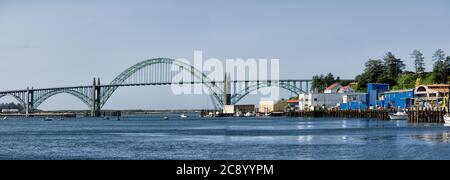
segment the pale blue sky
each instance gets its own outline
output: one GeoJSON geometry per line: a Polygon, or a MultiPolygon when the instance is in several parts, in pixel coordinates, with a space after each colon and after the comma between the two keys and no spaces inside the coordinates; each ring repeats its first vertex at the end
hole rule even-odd
{"type": "MultiPolygon", "coordinates": [[[[36,88],[90,84],[93,76],[101,77],[103,83],[108,83],[124,69],[142,60],[158,57],[177,58],[181,57],[192,58],[194,50],[203,50],[205,58],[280,58],[281,78],[311,78],[314,74],[331,72],[344,78],[352,78],[362,71],[364,62],[370,58],[381,58],[387,51],[391,51],[406,62],[408,69],[412,69],[412,61],[408,54],[415,49],[421,50],[425,55],[427,62],[427,70],[431,68],[431,54],[439,47],[450,54],[450,1],[444,0],[338,0],[314,0],[309,1],[293,0],[276,1],[272,0],[204,0],[102,1],[80,0],[67,1],[45,0],[40,1],[0,0],[0,76],[3,80],[0,86],[0,90],[22,89],[32,85],[36,88]]],[[[153,109],[176,108],[202,108],[210,106],[209,96],[173,96],[170,92],[170,87],[146,87],[144,88],[121,88],[111,99],[105,108],[138,108],[153,109]]],[[[84,105],[74,97],[59,95],[42,104],[41,109],[85,109],[84,105]]],[[[245,99],[242,103],[257,103],[257,96],[245,99]]]]}

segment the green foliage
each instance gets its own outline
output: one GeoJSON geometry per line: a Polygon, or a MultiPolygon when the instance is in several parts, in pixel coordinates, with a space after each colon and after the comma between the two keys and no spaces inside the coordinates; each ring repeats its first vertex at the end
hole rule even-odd
{"type": "Polygon", "coordinates": [[[423,54],[419,50],[414,50],[411,56],[414,60],[415,64],[415,72],[403,72],[405,65],[401,59],[396,58],[390,51],[383,57],[383,61],[370,59],[365,64],[365,68],[364,72],[356,77],[357,84],[353,88],[354,90],[361,91],[365,91],[368,83],[384,83],[389,84],[391,88],[395,90],[407,88],[414,88],[417,84],[426,85],[440,83],[448,83],[450,80],[450,56],[446,56],[445,52],[440,49],[434,53],[433,58],[435,62],[431,73],[426,73],[423,54]]]}
{"type": "Polygon", "coordinates": [[[21,104],[16,103],[10,102],[12,103],[1,103],[0,105],[0,109],[19,109],[17,110],[22,111],[24,109],[21,105],[21,104]]]}
{"type": "Polygon", "coordinates": [[[421,74],[425,72],[425,68],[424,57],[422,53],[418,50],[414,50],[410,55],[412,56],[410,57],[414,59],[415,70],[416,74],[421,74]]]}
{"type": "Polygon", "coordinates": [[[426,75],[422,78],[420,80],[419,84],[424,85],[429,85],[434,83],[433,80],[433,74],[431,73],[426,73],[426,75]]]}
{"type": "Polygon", "coordinates": [[[417,75],[413,74],[402,74],[404,75],[400,75],[397,79],[396,85],[392,87],[393,90],[410,89],[414,88],[416,83],[417,77],[417,75]]]}
{"type": "Polygon", "coordinates": [[[440,84],[441,83],[448,83],[448,78],[450,75],[450,57],[448,57],[444,60],[437,60],[434,65],[433,70],[433,82],[436,83],[440,84]]]}
{"type": "Polygon", "coordinates": [[[320,92],[323,92],[326,88],[327,87],[332,84],[338,81],[335,79],[333,74],[329,73],[326,75],[317,75],[313,76],[312,82],[312,86],[311,88],[320,92]]]}
{"type": "Polygon", "coordinates": [[[379,82],[380,78],[384,71],[385,67],[384,63],[380,60],[375,60],[371,59],[365,63],[365,68],[364,72],[356,77],[356,82],[357,80],[358,84],[355,90],[365,90],[367,86],[368,83],[374,83],[379,82]]]}
{"type": "Polygon", "coordinates": [[[386,83],[390,85],[391,87],[396,85],[398,76],[402,73],[405,68],[405,65],[401,59],[396,58],[394,54],[390,52],[388,52],[383,59],[384,61],[385,68],[384,72],[380,78],[379,81],[379,83],[386,83]]]}
{"type": "Polygon", "coordinates": [[[446,55],[444,51],[440,49],[439,49],[433,54],[433,58],[434,64],[432,74],[433,72],[433,82],[436,83],[446,83],[448,82],[448,78],[450,75],[450,58],[449,56],[445,57],[446,55]]]}
{"type": "Polygon", "coordinates": [[[443,50],[439,49],[433,54],[432,60],[436,62],[439,61],[444,61],[445,59],[446,54],[445,53],[443,50]]]}

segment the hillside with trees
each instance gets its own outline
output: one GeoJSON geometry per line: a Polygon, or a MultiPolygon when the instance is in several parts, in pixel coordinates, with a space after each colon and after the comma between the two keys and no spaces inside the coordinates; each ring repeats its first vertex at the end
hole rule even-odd
{"type": "Polygon", "coordinates": [[[365,65],[365,69],[363,73],[359,75],[355,78],[357,85],[356,89],[360,91],[365,91],[368,83],[385,83],[390,85],[391,89],[395,90],[413,88],[417,85],[438,84],[447,83],[450,79],[450,57],[446,56],[445,52],[439,49],[432,55],[434,64],[433,64],[431,72],[426,72],[425,64],[424,61],[425,59],[423,55],[419,50],[415,50],[410,54],[415,66],[414,68],[415,72],[408,71],[404,71],[405,65],[401,59],[396,58],[393,53],[389,52],[384,56],[382,60],[368,60],[365,65]]]}
{"type": "MultiPolygon", "coordinates": [[[[443,50],[439,49],[432,56],[433,63],[432,70],[426,73],[426,67],[424,55],[418,50],[414,50],[410,55],[411,59],[414,63],[414,72],[410,71],[405,71],[406,66],[403,60],[399,59],[391,52],[387,52],[382,59],[369,59],[365,64],[363,72],[355,77],[356,85],[352,86],[354,90],[364,92],[367,90],[367,83],[385,83],[390,85],[391,89],[395,90],[413,88],[418,85],[439,84],[447,84],[450,80],[450,56],[447,56],[443,50]]],[[[351,82],[342,82],[339,77],[335,78],[333,74],[330,73],[326,75],[315,75],[312,80],[312,89],[318,92],[323,92],[324,89],[335,82],[339,82],[345,86],[351,82]]]]}

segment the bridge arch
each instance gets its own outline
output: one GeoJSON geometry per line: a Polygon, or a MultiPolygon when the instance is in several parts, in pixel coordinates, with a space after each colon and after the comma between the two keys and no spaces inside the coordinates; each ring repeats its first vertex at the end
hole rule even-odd
{"type": "Polygon", "coordinates": [[[282,82],[278,82],[262,81],[247,87],[239,92],[239,93],[234,94],[231,98],[231,102],[232,104],[236,104],[245,97],[251,93],[256,91],[262,88],[273,87],[278,87],[289,91],[297,95],[299,95],[302,93],[306,93],[305,91],[295,86],[288,83],[282,82]]]}
{"type": "Polygon", "coordinates": [[[11,97],[12,97],[18,101],[21,106],[25,109],[26,107],[25,99],[24,99],[19,96],[15,94],[0,94],[0,99],[4,97],[10,96],[11,97]]]}
{"type": "Polygon", "coordinates": [[[49,98],[59,94],[68,94],[73,96],[80,100],[90,108],[92,107],[91,103],[90,102],[90,97],[81,92],[75,91],[77,90],[67,89],[60,89],[58,90],[54,90],[43,93],[35,97],[33,104],[33,108],[36,109],[44,102],[49,99],[49,98]]]}
{"type": "Polygon", "coordinates": [[[119,87],[118,85],[126,84],[125,82],[134,76],[140,75],[141,77],[134,77],[135,81],[134,80],[133,84],[143,84],[150,83],[144,79],[151,74],[157,76],[151,78],[157,79],[159,75],[160,81],[154,81],[155,84],[162,85],[166,85],[170,84],[172,79],[171,74],[167,74],[162,76],[157,74],[159,73],[163,74],[168,73],[172,73],[171,69],[166,69],[174,66],[180,68],[180,70],[191,75],[192,77],[191,81],[185,82],[184,83],[188,84],[189,82],[193,83],[192,79],[205,83],[201,83],[208,88],[212,96],[220,103],[218,104],[223,104],[223,99],[219,94],[223,94],[223,90],[219,87],[201,71],[189,64],[184,62],[172,59],[166,58],[158,58],[154,59],[149,59],[138,63],[128,68],[116,77],[109,85],[113,85],[105,88],[101,93],[100,107],[103,107],[112,95],[119,87]],[[146,67],[160,65],[164,66],[160,72],[147,72],[145,69],[146,67]]]}

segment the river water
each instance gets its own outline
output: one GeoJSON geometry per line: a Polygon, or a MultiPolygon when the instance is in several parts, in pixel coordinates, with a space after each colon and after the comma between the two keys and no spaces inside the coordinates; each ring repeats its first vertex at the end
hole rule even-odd
{"type": "Polygon", "coordinates": [[[194,114],[186,119],[180,119],[178,114],[164,115],[136,116],[123,117],[120,121],[114,119],[108,120],[97,118],[85,118],[67,119],[60,121],[47,121],[37,118],[0,120],[0,159],[148,159],[152,160],[159,159],[193,160],[214,159],[239,160],[283,160],[350,159],[450,159],[450,127],[436,124],[410,124],[405,121],[380,121],[364,119],[331,119],[327,118],[315,119],[276,117],[252,118],[231,118],[203,119],[194,114]],[[164,120],[163,116],[170,116],[169,120],[164,120]]]}

